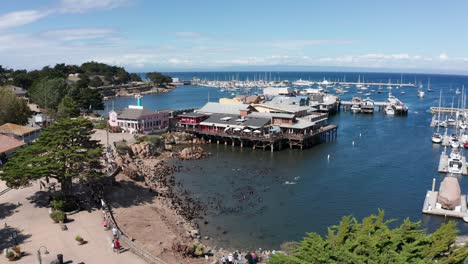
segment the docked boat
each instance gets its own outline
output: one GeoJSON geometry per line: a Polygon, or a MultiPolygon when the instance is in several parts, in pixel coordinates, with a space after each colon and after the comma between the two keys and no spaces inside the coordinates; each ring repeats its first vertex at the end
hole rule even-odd
{"type": "Polygon", "coordinates": [[[387,105],[385,108],[385,114],[390,115],[395,115],[395,111],[391,105],[387,105]]]}
{"type": "Polygon", "coordinates": [[[462,170],[463,164],[461,160],[461,155],[453,156],[452,158],[452,154],[451,154],[448,160],[448,172],[452,174],[462,174],[463,171],[462,170]]]}
{"type": "Polygon", "coordinates": [[[362,99],[361,108],[361,112],[364,113],[373,113],[375,109],[375,102],[371,99],[369,97],[363,100],[362,99]]]}
{"type": "Polygon", "coordinates": [[[438,144],[442,143],[442,136],[441,134],[436,132],[437,133],[433,133],[432,138],[432,142],[438,144]]]}
{"type": "Polygon", "coordinates": [[[460,143],[456,135],[452,135],[450,141],[450,145],[452,148],[456,148],[460,147],[460,143]]]}
{"type": "Polygon", "coordinates": [[[360,97],[354,97],[352,100],[352,105],[350,110],[354,113],[358,113],[361,112],[361,105],[362,101],[360,97]]]}

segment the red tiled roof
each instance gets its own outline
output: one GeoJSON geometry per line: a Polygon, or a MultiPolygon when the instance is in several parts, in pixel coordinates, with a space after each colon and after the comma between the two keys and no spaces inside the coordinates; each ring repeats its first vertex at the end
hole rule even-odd
{"type": "Polygon", "coordinates": [[[22,136],[25,134],[41,129],[38,127],[23,126],[10,123],[7,123],[0,126],[0,133],[10,134],[14,134],[18,136],[22,136]]]}
{"type": "Polygon", "coordinates": [[[3,153],[12,150],[16,149],[24,145],[25,145],[25,143],[21,141],[11,137],[4,135],[0,134],[0,153],[3,153]]]}

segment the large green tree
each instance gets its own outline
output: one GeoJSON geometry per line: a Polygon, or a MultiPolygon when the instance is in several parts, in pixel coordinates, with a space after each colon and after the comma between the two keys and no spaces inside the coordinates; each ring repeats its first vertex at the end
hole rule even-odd
{"type": "Polygon", "coordinates": [[[65,96],[62,100],[58,107],[57,114],[57,119],[78,117],[80,115],[80,111],[77,105],[74,100],[70,97],[69,96],[65,96]]]}
{"type": "Polygon", "coordinates": [[[76,179],[85,181],[97,178],[102,176],[100,158],[102,151],[101,145],[97,141],[90,139],[93,132],[93,126],[91,122],[82,118],[75,119],[64,119],[60,120],[44,130],[40,135],[38,139],[29,146],[18,151],[5,165],[3,169],[3,173],[0,173],[0,179],[4,180],[9,187],[16,188],[27,185],[36,180],[46,178],[54,178],[60,183],[63,194],[67,196],[72,194],[72,185],[76,179]]]}
{"type": "Polygon", "coordinates": [[[30,99],[41,107],[47,109],[56,111],[59,104],[68,91],[68,86],[64,78],[55,78],[51,79],[45,78],[37,82],[36,81],[28,92],[30,99]]]}
{"type": "Polygon", "coordinates": [[[157,72],[148,72],[150,73],[146,73],[146,77],[152,81],[155,85],[160,85],[167,84],[172,82],[172,78],[170,76],[157,72]]]}
{"type": "Polygon", "coordinates": [[[412,222],[406,218],[399,227],[392,229],[388,226],[393,220],[384,220],[384,211],[379,211],[378,215],[372,215],[363,219],[361,223],[351,216],[343,217],[339,225],[329,228],[327,237],[323,238],[315,233],[310,233],[291,250],[290,254],[274,254],[268,263],[279,264],[340,263],[416,263],[462,263],[468,256],[468,242],[463,246],[455,246],[454,243],[458,232],[455,223],[451,221],[442,225],[433,234],[427,234],[425,230],[420,228],[420,222],[412,222]]]}
{"type": "Polygon", "coordinates": [[[31,112],[25,100],[19,99],[15,94],[15,93],[8,89],[0,87],[0,125],[7,123],[12,123],[22,125],[26,124],[31,114],[31,112]]]}
{"type": "Polygon", "coordinates": [[[83,87],[75,86],[70,89],[68,94],[75,102],[79,109],[83,112],[89,112],[95,110],[102,110],[106,107],[103,102],[103,97],[97,90],[87,87],[83,87]]]}

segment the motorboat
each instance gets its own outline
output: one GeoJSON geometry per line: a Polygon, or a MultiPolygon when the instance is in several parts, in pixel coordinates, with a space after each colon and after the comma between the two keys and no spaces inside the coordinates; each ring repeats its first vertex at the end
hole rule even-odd
{"type": "Polygon", "coordinates": [[[439,133],[433,133],[432,138],[432,142],[438,144],[442,143],[442,135],[439,133]]]}
{"type": "Polygon", "coordinates": [[[456,148],[452,149],[452,150],[449,157],[451,159],[456,159],[461,160],[461,155],[459,150],[457,149],[459,148],[456,148]]]}
{"type": "Polygon", "coordinates": [[[362,112],[361,111],[361,105],[362,101],[360,97],[353,97],[352,100],[352,105],[350,110],[354,113],[362,112]]]}
{"type": "Polygon", "coordinates": [[[355,113],[359,113],[361,110],[361,108],[357,105],[353,105],[351,108],[351,112],[355,113]]]}
{"type": "Polygon", "coordinates": [[[460,143],[457,137],[453,135],[452,136],[450,140],[450,145],[452,148],[456,148],[460,147],[460,143]]]}
{"type": "Polygon", "coordinates": [[[425,94],[425,92],[421,89],[419,89],[418,92],[418,94],[417,94],[419,98],[423,98],[425,94]]]}
{"type": "Polygon", "coordinates": [[[387,105],[385,108],[385,114],[390,115],[395,115],[395,111],[391,105],[387,105]]]}
{"type": "Polygon", "coordinates": [[[361,112],[366,113],[373,113],[374,111],[375,106],[375,102],[371,99],[368,96],[366,99],[362,100],[361,107],[361,112]]]}
{"type": "Polygon", "coordinates": [[[460,158],[453,158],[449,157],[448,162],[448,172],[452,174],[462,174],[463,171],[462,170],[463,164],[460,158]]]}

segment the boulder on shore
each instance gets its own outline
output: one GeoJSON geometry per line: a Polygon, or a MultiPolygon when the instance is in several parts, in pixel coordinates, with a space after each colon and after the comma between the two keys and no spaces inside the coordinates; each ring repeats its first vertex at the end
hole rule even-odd
{"type": "Polygon", "coordinates": [[[188,160],[201,159],[211,154],[205,151],[202,147],[197,146],[195,147],[189,147],[182,149],[179,153],[179,158],[183,160],[188,160]]]}

